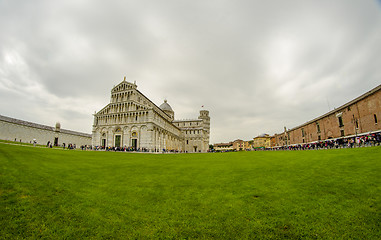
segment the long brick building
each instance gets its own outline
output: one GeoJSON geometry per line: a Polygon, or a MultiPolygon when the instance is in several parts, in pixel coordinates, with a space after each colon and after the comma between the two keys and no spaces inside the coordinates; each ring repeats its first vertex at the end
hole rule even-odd
{"type": "Polygon", "coordinates": [[[272,146],[283,146],[313,142],[330,139],[334,139],[346,137],[357,136],[377,132],[381,132],[381,125],[380,121],[381,115],[381,84],[375,88],[353,100],[323,115],[294,128],[290,129],[285,128],[283,133],[273,135],[271,141],[272,146]]]}

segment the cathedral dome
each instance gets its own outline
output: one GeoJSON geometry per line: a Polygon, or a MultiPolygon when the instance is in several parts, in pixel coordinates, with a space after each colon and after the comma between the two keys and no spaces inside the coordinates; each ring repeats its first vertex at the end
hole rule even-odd
{"type": "Polygon", "coordinates": [[[163,102],[160,106],[160,110],[161,109],[164,111],[174,112],[171,107],[167,102],[167,100],[164,100],[164,104],[163,102]]]}

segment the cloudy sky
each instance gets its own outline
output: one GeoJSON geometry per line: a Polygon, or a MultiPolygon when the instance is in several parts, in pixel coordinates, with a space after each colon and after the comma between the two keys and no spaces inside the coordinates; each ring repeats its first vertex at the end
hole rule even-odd
{"type": "Polygon", "coordinates": [[[284,126],[291,128],[317,117],[381,84],[381,2],[374,0],[233,0],[213,0],[111,1],[77,0],[54,1],[0,0],[0,114],[7,116],[52,126],[59,120],[63,128],[90,133],[93,120],[92,114],[108,104],[112,87],[122,81],[125,75],[130,82],[136,81],[139,90],[159,106],[166,97],[174,110],[176,119],[196,118],[202,105],[211,112],[211,143],[231,141],[238,138],[248,140],[262,133],[281,133],[284,126]]]}

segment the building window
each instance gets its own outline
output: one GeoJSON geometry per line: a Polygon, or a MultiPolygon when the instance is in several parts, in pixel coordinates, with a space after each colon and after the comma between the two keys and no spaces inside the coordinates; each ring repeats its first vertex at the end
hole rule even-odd
{"type": "Polygon", "coordinates": [[[318,139],[319,140],[321,140],[321,136],[319,134],[318,139]]]}
{"type": "Polygon", "coordinates": [[[344,130],[340,130],[341,136],[342,137],[346,136],[345,135],[344,130]]]}
{"type": "Polygon", "coordinates": [[[302,137],[306,136],[305,135],[304,130],[304,128],[301,129],[302,133],[302,137]]]}
{"type": "Polygon", "coordinates": [[[320,133],[321,131],[320,132],[320,127],[319,123],[316,123],[317,128],[317,132],[320,133]]]}
{"type": "Polygon", "coordinates": [[[355,121],[356,129],[360,128],[359,127],[357,118],[355,121]]]}
{"type": "Polygon", "coordinates": [[[343,127],[344,126],[343,123],[342,116],[339,116],[338,119],[339,123],[339,127],[343,127]]]}
{"type": "Polygon", "coordinates": [[[374,114],[374,119],[376,125],[378,122],[377,116],[378,115],[374,114]]]}
{"type": "Polygon", "coordinates": [[[186,144],[189,144],[189,140],[185,141],[188,143],[186,144]]]}

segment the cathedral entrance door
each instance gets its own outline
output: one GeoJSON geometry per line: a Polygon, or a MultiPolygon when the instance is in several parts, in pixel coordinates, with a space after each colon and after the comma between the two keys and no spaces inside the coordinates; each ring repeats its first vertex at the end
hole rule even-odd
{"type": "Polygon", "coordinates": [[[135,151],[137,148],[137,139],[132,139],[132,147],[135,151]]]}
{"type": "Polygon", "coordinates": [[[197,152],[197,146],[194,146],[194,152],[197,152]]]}
{"type": "Polygon", "coordinates": [[[106,145],[106,139],[102,139],[102,145],[100,146],[105,147],[106,145]]]}
{"type": "Polygon", "coordinates": [[[115,135],[115,147],[120,147],[121,145],[121,135],[115,135]]]}

